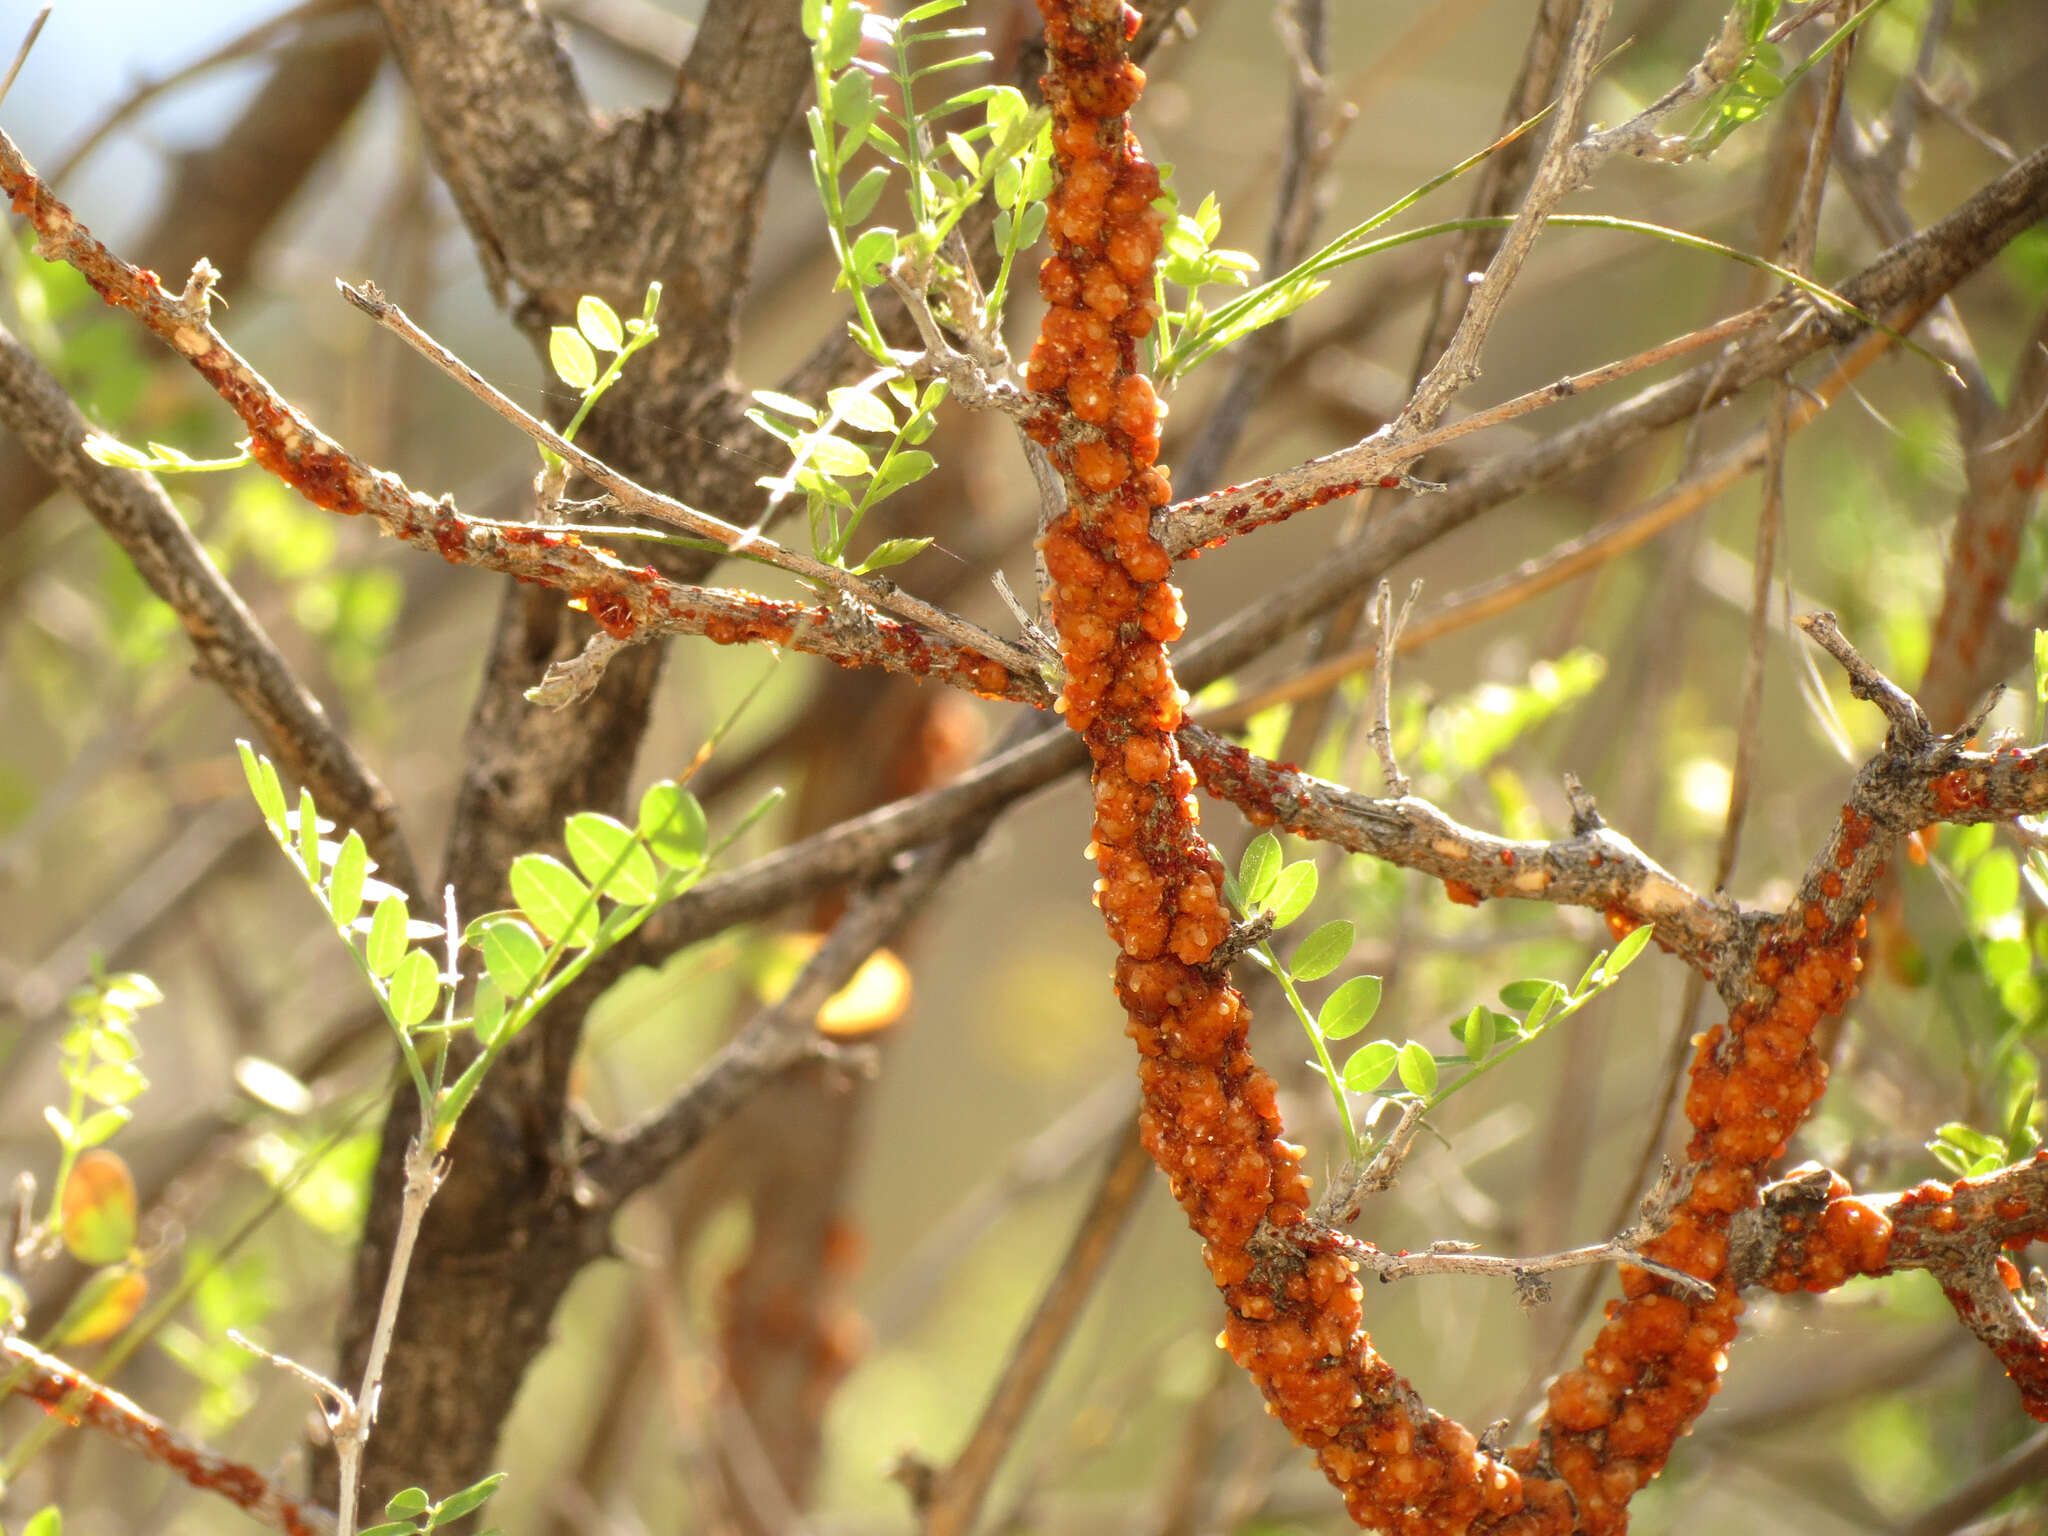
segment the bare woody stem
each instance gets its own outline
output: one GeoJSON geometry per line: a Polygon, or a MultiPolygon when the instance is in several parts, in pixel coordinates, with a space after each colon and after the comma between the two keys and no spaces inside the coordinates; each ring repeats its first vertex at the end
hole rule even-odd
{"type": "MultiPolygon", "coordinates": [[[[403,1200],[391,1259],[387,1272],[362,1380],[352,1400],[342,1400],[333,1427],[339,1475],[337,1536],[354,1536],[363,1456],[374,1426],[384,1370],[415,1245],[428,1206],[442,1181],[444,1166],[420,1134],[408,1146],[403,1200]]],[[[421,1105],[422,1116],[431,1115],[431,1105],[421,1105]]]]}
{"type": "Polygon", "coordinates": [[[126,1397],[18,1338],[0,1338],[0,1370],[16,1393],[36,1400],[47,1412],[70,1423],[89,1426],[196,1487],[225,1497],[260,1523],[293,1536],[328,1536],[336,1527],[331,1513],[296,1499],[257,1470],[193,1444],[126,1397]]]}

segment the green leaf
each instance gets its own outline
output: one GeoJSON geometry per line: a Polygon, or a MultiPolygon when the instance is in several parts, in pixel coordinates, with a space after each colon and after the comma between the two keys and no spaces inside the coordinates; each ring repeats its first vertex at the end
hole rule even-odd
{"type": "Polygon", "coordinates": [[[372,974],[382,977],[391,975],[406,952],[408,913],[405,897],[395,894],[384,897],[375,910],[365,946],[365,960],[372,974]]]}
{"type": "Polygon", "coordinates": [[[1354,1035],[1370,1024],[1378,1009],[1382,994],[1382,983],[1379,977],[1361,976],[1349,979],[1333,990],[1318,1012],[1316,1029],[1327,1039],[1343,1039],[1354,1035]]]}
{"type": "Polygon", "coordinates": [[[649,786],[640,800],[637,817],[638,834],[661,861],[676,869],[695,869],[703,864],[708,843],[708,822],[696,796],[672,781],[663,780],[649,786]]]}
{"type": "Polygon", "coordinates": [[[367,873],[367,857],[364,842],[358,833],[351,830],[340,846],[329,882],[328,906],[336,927],[346,930],[361,910],[363,882],[367,873]]]}
{"type": "Polygon", "coordinates": [[[137,1234],[138,1202],[134,1180],[124,1160],[117,1153],[101,1148],[86,1153],[71,1167],[62,1189],[59,1227],[64,1245],[79,1262],[95,1266],[117,1263],[129,1254],[137,1234]]]}
{"type": "Polygon", "coordinates": [[[849,253],[849,261],[856,279],[863,286],[874,286],[882,280],[882,270],[895,259],[898,246],[898,235],[894,229],[886,226],[875,226],[864,231],[855,241],[849,253]]]}
{"type": "Polygon", "coordinates": [[[1029,115],[1030,107],[1022,92],[1010,86],[993,86],[989,90],[986,102],[985,115],[993,142],[999,143],[1008,136],[1013,127],[1020,126],[1029,115]]]}
{"type": "Polygon", "coordinates": [[[1312,903],[1320,883],[1316,866],[1312,860],[1301,860],[1283,868],[1273,883],[1267,904],[1271,908],[1276,928],[1284,928],[1300,917],[1312,903]]]}
{"type": "Polygon", "coordinates": [[[1349,920],[1339,919],[1321,924],[1297,947],[1291,959],[1289,969],[1297,980],[1310,981],[1322,978],[1337,968],[1348,955],[1355,941],[1355,927],[1349,920]]]}
{"type": "Polygon", "coordinates": [[[930,454],[915,448],[897,450],[886,458],[871,484],[868,495],[870,505],[927,476],[935,468],[936,462],[930,454]]]}
{"type": "Polygon", "coordinates": [[[819,36],[823,20],[824,0],[801,0],[800,13],[800,21],[803,33],[807,38],[815,41],[819,36]]]}
{"type": "Polygon", "coordinates": [[[842,217],[848,227],[860,224],[872,213],[889,178],[890,166],[871,166],[842,196],[842,217]]]}
{"type": "Polygon", "coordinates": [[[432,958],[423,950],[415,949],[407,952],[390,977],[388,984],[388,1001],[394,1021],[402,1028],[410,1029],[430,1017],[439,1001],[441,985],[437,968],[432,958]]]}
{"type": "Polygon", "coordinates": [[[822,414],[813,406],[798,398],[770,390],[755,390],[752,395],[753,399],[770,409],[803,421],[816,423],[822,414]]]}
{"type": "Polygon", "coordinates": [[[551,329],[549,343],[549,360],[556,374],[565,383],[581,392],[588,391],[597,379],[598,370],[594,354],[589,344],[575,328],[564,326],[556,326],[551,329]]]}
{"type": "Polygon", "coordinates": [[[1262,832],[1249,843],[1241,856],[1237,881],[1249,907],[1262,905],[1280,873],[1283,859],[1278,838],[1269,832],[1262,832]]]}
{"type": "Polygon", "coordinates": [[[1464,1021],[1460,1037],[1463,1043],[1467,1057],[1474,1062],[1483,1062],[1493,1049],[1497,1038],[1495,1019],[1491,1011],[1482,1005],[1475,1005],[1464,1021]]]}
{"type": "Polygon", "coordinates": [[[863,127],[872,120],[880,106],[874,95],[872,79],[864,69],[849,69],[833,83],[830,93],[831,113],[834,120],[841,127],[852,126],[863,127]]]}
{"type": "Polygon", "coordinates": [[[659,873],[646,847],[637,841],[634,832],[613,818],[594,812],[580,812],[570,817],[565,827],[566,849],[579,872],[610,899],[628,905],[644,905],[656,898],[659,873]]]}
{"type": "Polygon", "coordinates": [[[1438,1069],[1432,1053],[1419,1042],[1411,1040],[1400,1046],[1397,1061],[1400,1079],[1407,1091],[1417,1097],[1426,1100],[1434,1093],[1438,1082],[1438,1069]]]}
{"type": "Polygon", "coordinates": [[[285,825],[286,801],[276,769],[267,758],[259,758],[246,740],[238,740],[236,744],[252,796],[265,820],[275,834],[282,834],[285,825]]]}
{"type": "Polygon", "coordinates": [[[544,947],[531,928],[516,918],[499,916],[485,925],[475,945],[483,955],[488,975],[507,999],[522,998],[539,974],[545,958],[544,947]]]}
{"type": "Polygon", "coordinates": [[[1376,1091],[1394,1068],[1399,1050],[1392,1041],[1377,1040],[1362,1047],[1349,1058],[1341,1073],[1343,1086],[1352,1091],[1367,1093],[1376,1091]]]}
{"type": "Polygon", "coordinates": [[[357,1536],[415,1536],[420,1528],[413,1520],[383,1522],[357,1531],[357,1536]]]}
{"type": "Polygon", "coordinates": [[[1604,971],[1605,976],[1610,980],[1618,976],[1642,954],[1654,937],[1654,925],[1645,922],[1634,929],[1619,941],[1609,959],[1604,971]]]}
{"type": "Polygon", "coordinates": [[[858,49],[864,12],[860,6],[839,0],[819,41],[816,55],[820,65],[829,73],[836,74],[850,63],[858,49]]]}
{"type": "Polygon", "coordinates": [[[889,406],[869,392],[852,388],[840,388],[828,391],[828,402],[842,420],[861,430],[879,433],[894,432],[896,424],[889,406]]]}
{"type": "Polygon", "coordinates": [[[126,1060],[98,1062],[83,1078],[84,1091],[89,1098],[102,1105],[117,1106],[131,1102],[148,1087],[148,1081],[139,1068],[126,1060]]]}
{"type": "Polygon", "coordinates": [[[582,948],[594,942],[599,921],[589,889],[566,865],[548,855],[529,853],[515,858],[507,877],[513,897],[537,931],[551,942],[561,940],[582,948]]]}
{"type": "Polygon", "coordinates": [[[506,1476],[503,1472],[495,1473],[439,1502],[434,1506],[432,1524],[437,1527],[468,1514],[482,1505],[493,1495],[506,1476]]]}
{"type": "Polygon", "coordinates": [[[927,3],[918,6],[905,13],[898,21],[898,27],[912,27],[926,20],[958,10],[965,4],[965,0],[927,0],[927,3]]]}
{"type": "Polygon", "coordinates": [[[416,1516],[426,1511],[431,1501],[425,1490],[418,1487],[408,1487],[391,1496],[386,1505],[386,1514],[395,1517],[407,1517],[416,1516]]]}
{"type": "Polygon", "coordinates": [[[904,563],[913,558],[934,542],[931,537],[889,539],[879,543],[855,569],[855,574],[863,574],[904,563]]]}
{"type": "Polygon", "coordinates": [[[584,295],[579,299],[576,313],[578,330],[592,347],[614,353],[621,351],[624,345],[624,332],[618,316],[604,300],[594,295],[584,295]]]}
{"type": "Polygon", "coordinates": [[[123,1104],[97,1110],[85,1117],[75,1128],[74,1143],[77,1149],[83,1150],[97,1146],[109,1139],[132,1119],[133,1112],[123,1104]]]}
{"type": "Polygon", "coordinates": [[[870,457],[864,449],[849,440],[823,432],[804,433],[793,445],[809,464],[824,474],[836,477],[868,474],[872,467],[870,457]]]}
{"type": "Polygon", "coordinates": [[[1533,1034],[1539,1031],[1551,1013],[1564,999],[1566,994],[1561,984],[1554,982],[1548,982],[1543,984],[1545,989],[1529,1007],[1520,1025],[1521,1033],[1533,1034]]]}
{"type": "MultiPolygon", "coordinates": [[[[2032,1127],[2032,1117],[2038,1085],[2030,1079],[2021,1083],[2013,1096],[2006,1118],[2005,1144],[2015,1156],[2029,1156],[2038,1143],[2038,1138],[2032,1127]]],[[[2030,1058],[2027,1064],[2031,1070],[2035,1065],[2030,1058]]]]}
{"type": "Polygon", "coordinates": [[[21,1536],[62,1536],[63,1523],[61,1511],[56,1505],[46,1506],[30,1517],[29,1521],[22,1527],[21,1536]]]}

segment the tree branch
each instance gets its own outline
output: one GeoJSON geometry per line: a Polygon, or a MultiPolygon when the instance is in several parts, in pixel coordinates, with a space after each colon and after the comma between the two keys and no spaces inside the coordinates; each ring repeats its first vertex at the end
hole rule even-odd
{"type": "Polygon", "coordinates": [[[92,428],[56,380],[13,335],[0,327],[0,418],[52,479],[72,490],[127,555],[153,591],[172,609],[195,649],[200,667],[249,718],[270,751],[296,781],[312,790],[325,811],[360,831],[385,880],[417,896],[424,894],[389,792],[340,733],[192,533],[157,480],[147,473],[110,467],[91,459],[81,447],[92,428]]]}
{"type": "Polygon", "coordinates": [[[336,1528],[332,1513],[296,1499],[253,1468],[194,1444],[122,1395],[18,1338],[0,1336],[0,1360],[9,1390],[40,1403],[48,1413],[69,1423],[94,1428],[143,1458],[165,1468],[194,1487],[223,1496],[261,1524],[294,1536],[326,1536],[336,1528]]]}

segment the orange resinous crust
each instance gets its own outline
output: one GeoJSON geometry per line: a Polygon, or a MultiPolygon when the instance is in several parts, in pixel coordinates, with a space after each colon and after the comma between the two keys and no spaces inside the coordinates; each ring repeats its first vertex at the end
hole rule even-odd
{"type": "Polygon", "coordinates": [[[1053,249],[1039,276],[1048,311],[1026,375],[1046,406],[1029,428],[1060,466],[1071,504],[1041,540],[1068,681],[1058,706],[1092,753],[1097,903],[1119,951],[1115,981],[1140,1058],[1142,1136],[1204,1244],[1204,1258],[1229,1310],[1223,1341],[1298,1441],[1312,1448],[1358,1523],[1414,1536],[1547,1536],[1624,1530],[1627,1504],[1713,1393],[1741,1304],[1725,1277],[1728,1224],[1820,1092],[1825,1070],[1808,1042],[1816,1019],[1841,1006],[1856,966],[1854,937],[1824,947],[1801,925],[1766,956],[1776,994],[1768,1007],[1737,1016],[1703,1041],[1689,1098],[1697,1175],[1652,1256],[1718,1284],[1712,1301],[1688,1299],[1638,1270],[1583,1365],[1557,1382],[1543,1434],[1503,1462],[1481,1453],[1470,1431],[1426,1409],[1361,1331],[1361,1291],[1349,1262],[1304,1227],[1311,1198],[1299,1148],[1283,1141],[1273,1081],[1252,1060],[1241,996],[1206,965],[1229,930],[1221,867],[1199,833],[1193,774],[1173,739],[1185,707],[1167,656],[1185,620],[1151,516],[1171,498],[1157,455],[1163,410],[1136,364],[1137,343],[1154,325],[1151,272],[1161,245],[1160,182],[1124,122],[1144,80],[1124,51],[1137,17],[1117,0],[1037,0],[1045,19],[1058,180],[1047,214],[1053,249]]]}
{"type": "Polygon", "coordinates": [[[1143,1139],[1205,1243],[1205,1257],[1230,1309],[1225,1341],[1296,1437],[1317,1449],[1360,1521],[1442,1532],[1520,1506],[1519,1477],[1478,1454],[1470,1433],[1421,1409],[1360,1332],[1360,1291],[1346,1260],[1272,1241],[1304,1220],[1310,1200],[1299,1148],[1283,1142],[1273,1081],[1252,1062],[1240,995],[1202,968],[1229,930],[1221,869],[1199,832],[1193,775],[1172,739],[1185,705],[1166,657],[1184,622],[1166,551],[1151,532],[1151,513],[1170,499],[1166,474],[1155,464],[1162,410],[1135,362],[1137,341],[1153,327],[1151,270],[1161,245],[1158,172],[1144,160],[1123,119],[1144,78],[1123,52],[1130,13],[1116,0],[1041,0],[1052,68],[1046,79],[1060,173],[1047,218],[1054,249],[1040,273],[1049,309],[1027,375],[1050,406],[1033,429],[1063,470],[1072,503],[1042,541],[1068,679],[1060,706],[1093,755],[1098,903],[1120,952],[1116,983],[1140,1054],[1143,1139]]]}

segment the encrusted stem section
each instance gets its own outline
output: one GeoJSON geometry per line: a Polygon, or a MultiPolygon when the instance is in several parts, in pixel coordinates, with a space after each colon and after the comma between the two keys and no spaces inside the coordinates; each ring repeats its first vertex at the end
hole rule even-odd
{"type": "Polygon", "coordinates": [[[1061,470],[1069,505],[1040,541],[1068,681],[1058,706],[1093,758],[1096,900],[1119,951],[1115,981],[1140,1058],[1143,1139],[1187,1214],[1229,1312],[1222,1340],[1296,1438],[1311,1448],[1358,1523],[1412,1536],[1560,1536],[1624,1531],[1627,1505],[1714,1393],[1742,1303],[1729,1276],[1729,1227],[1822,1090],[1826,1070],[1810,1043],[1815,1022],[1840,1008],[1854,984],[1856,939],[1819,908],[1795,911],[1762,946],[1759,996],[1702,1040],[1686,1109],[1695,1127],[1687,1189],[1647,1255],[1713,1283],[1712,1299],[1689,1298],[1636,1269],[1582,1367],[1559,1378],[1539,1438],[1500,1461],[1481,1453],[1469,1430],[1430,1411],[1370,1346],[1351,1264],[1305,1228],[1310,1197],[1299,1148],[1283,1140],[1274,1085],[1249,1052],[1245,1006],[1212,959],[1229,931],[1221,867],[1199,832],[1193,773],[1174,740],[1186,706],[1167,657],[1185,622],[1153,516],[1171,497],[1157,454],[1162,409],[1136,363],[1137,342],[1152,329],[1151,270],[1160,247],[1159,182],[1124,121],[1144,81],[1123,50],[1137,16],[1115,0],[1043,0],[1059,181],[1047,217],[1054,248],[1039,276],[1048,311],[1027,375],[1044,406],[1026,425],[1061,470]]]}
{"type": "Polygon", "coordinates": [[[1242,998],[1206,965],[1229,930],[1220,866],[1199,832],[1193,775],[1173,740],[1185,705],[1166,656],[1184,621],[1167,551],[1152,533],[1152,513],[1171,499],[1166,475],[1156,464],[1161,408],[1135,361],[1137,341],[1152,328],[1151,269],[1160,247],[1159,181],[1123,121],[1144,80],[1123,52],[1133,14],[1115,0],[1040,0],[1052,68],[1046,79],[1060,174],[1047,219],[1055,250],[1040,272],[1049,310],[1027,376],[1049,405],[1029,427],[1062,471],[1070,504],[1042,541],[1068,683],[1059,705],[1093,757],[1098,904],[1119,950],[1116,981],[1140,1055],[1143,1139],[1205,1245],[1205,1258],[1230,1310],[1224,1341],[1295,1436],[1316,1450],[1359,1522],[1415,1531],[1465,1530],[1481,1517],[1510,1515],[1523,1504],[1520,1476],[1479,1453],[1471,1433],[1423,1408],[1361,1332],[1360,1289],[1345,1258],[1288,1241],[1310,1205],[1300,1148],[1283,1141],[1273,1081],[1252,1061],[1242,998]]]}

